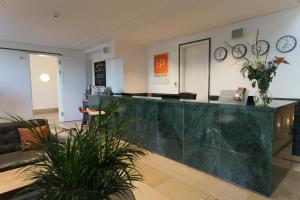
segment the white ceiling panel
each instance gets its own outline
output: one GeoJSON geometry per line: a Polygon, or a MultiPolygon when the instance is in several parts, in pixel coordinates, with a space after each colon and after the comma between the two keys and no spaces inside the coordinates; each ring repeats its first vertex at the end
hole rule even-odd
{"type": "Polygon", "coordinates": [[[295,7],[299,5],[298,0],[184,0],[0,0],[0,40],[26,43],[83,50],[94,46],[102,42],[112,40],[122,40],[131,41],[142,44],[147,44],[188,34],[203,31],[258,16],[264,15],[278,11],[295,7]],[[54,14],[58,15],[57,19],[53,17],[54,14]]]}

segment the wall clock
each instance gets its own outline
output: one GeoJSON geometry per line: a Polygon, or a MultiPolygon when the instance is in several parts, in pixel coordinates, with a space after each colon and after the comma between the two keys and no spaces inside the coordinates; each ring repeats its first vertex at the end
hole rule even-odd
{"type": "Polygon", "coordinates": [[[256,42],[252,47],[252,53],[257,56],[261,56],[267,54],[269,51],[270,46],[269,42],[268,42],[265,40],[260,40],[256,42]]]}
{"type": "Polygon", "coordinates": [[[228,53],[226,48],[224,47],[220,47],[216,49],[214,53],[214,56],[217,61],[222,61],[226,59],[228,53]]]}
{"type": "Polygon", "coordinates": [[[290,52],[295,49],[296,45],[297,45],[297,41],[295,37],[290,35],[288,35],[281,37],[277,42],[276,47],[278,51],[282,53],[286,53],[290,52]]]}
{"type": "Polygon", "coordinates": [[[242,58],[246,55],[247,51],[247,49],[246,45],[242,44],[237,44],[233,47],[232,52],[232,56],[235,58],[242,58]]]}

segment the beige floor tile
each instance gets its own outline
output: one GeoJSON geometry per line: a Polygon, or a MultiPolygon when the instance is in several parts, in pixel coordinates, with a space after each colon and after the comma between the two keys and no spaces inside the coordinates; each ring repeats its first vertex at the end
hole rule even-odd
{"type": "Polygon", "coordinates": [[[141,172],[145,173],[150,170],[154,168],[148,165],[141,161],[145,158],[142,157],[141,159],[137,160],[136,165],[139,169],[141,172]]]}
{"type": "Polygon", "coordinates": [[[249,198],[246,200],[270,200],[270,198],[264,197],[259,195],[253,194],[251,194],[249,198]]]}
{"type": "Polygon", "coordinates": [[[300,163],[292,163],[292,167],[291,165],[292,170],[300,173],[300,163]]]}
{"type": "Polygon", "coordinates": [[[207,176],[207,175],[199,171],[176,162],[162,157],[155,154],[151,154],[150,157],[145,159],[143,158],[141,162],[142,163],[157,170],[158,170],[158,174],[159,172],[164,174],[175,179],[177,179],[185,183],[190,185],[194,185],[203,178],[207,176]]]}
{"type": "Polygon", "coordinates": [[[271,199],[274,200],[300,200],[300,198],[296,195],[289,192],[281,189],[278,189],[272,194],[271,199]]]}
{"type": "Polygon", "coordinates": [[[171,179],[171,177],[160,171],[156,169],[152,168],[153,169],[148,170],[145,172],[144,173],[144,183],[152,187],[158,186],[159,185],[171,179]]]}
{"type": "Polygon", "coordinates": [[[169,159],[163,157],[156,154],[149,153],[149,154],[142,159],[141,162],[159,170],[162,169],[170,167],[176,164],[177,163],[169,159]]]}
{"type": "MultiPolygon", "coordinates": [[[[300,181],[295,179],[289,178],[285,178],[279,185],[277,189],[278,190],[282,193],[283,192],[289,195],[290,196],[295,196],[300,199],[300,181]]],[[[276,197],[277,191],[274,192],[274,197],[276,197]]]]}
{"type": "MultiPolygon", "coordinates": [[[[300,183],[300,173],[296,171],[290,170],[286,176],[285,179],[290,179],[296,181],[298,183],[300,183]]],[[[299,184],[296,185],[299,186],[299,184]]]]}
{"type": "Polygon", "coordinates": [[[277,158],[273,157],[272,164],[273,165],[283,168],[289,169],[291,166],[291,162],[288,160],[283,159],[279,158],[277,158]]]}
{"type": "Polygon", "coordinates": [[[31,183],[31,181],[26,181],[24,180],[25,176],[21,174],[21,173],[20,169],[15,169],[13,170],[12,170],[0,173],[0,194],[6,192],[22,187],[27,185],[31,183]]]}
{"type": "Polygon", "coordinates": [[[203,179],[198,183],[194,186],[200,189],[202,191],[220,200],[246,200],[250,197],[250,192],[248,191],[231,184],[210,176],[207,176],[209,177],[203,179]]]}
{"type": "Polygon", "coordinates": [[[173,200],[186,200],[184,199],[193,200],[204,200],[210,196],[208,195],[203,192],[192,186],[190,186],[182,182],[175,179],[172,179],[154,188],[155,189],[166,196],[173,200]]]}
{"type": "Polygon", "coordinates": [[[208,196],[205,200],[218,200],[218,199],[212,196],[208,196]]]}
{"type": "Polygon", "coordinates": [[[151,187],[143,183],[139,182],[138,182],[134,184],[137,188],[137,189],[133,191],[134,195],[136,199],[137,200],[172,200],[166,197],[166,196],[155,190],[151,187]]]}
{"type": "Polygon", "coordinates": [[[199,171],[179,163],[176,163],[170,167],[161,169],[161,171],[165,173],[173,178],[192,186],[196,184],[201,180],[206,177],[207,177],[207,175],[199,171]]]}
{"type": "MultiPolygon", "coordinates": [[[[292,160],[296,161],[296,162],[300,162],[300,156],[292,156],[292,160]]],[[[300,164],[300,163],[299,163],[299,164],[300,164]]]]}
{"type": "MultiPolygon", "coordinates": [[[[295,170],[290,170],[286,177],[284,178],[288,178],[296,181],[300,183],[300,171],[299,172],[295,170]]],[[[300,169],[300,165],[299,168],[300,169]]]]}

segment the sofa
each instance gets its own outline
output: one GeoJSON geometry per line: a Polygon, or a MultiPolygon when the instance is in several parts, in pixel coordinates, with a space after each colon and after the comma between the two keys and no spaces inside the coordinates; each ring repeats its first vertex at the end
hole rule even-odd
{"type": "MultiPolygon", "coordinates": [[[[38,149],[23,151],[20,149],[21,143],[18,131],[18,128],[23,128],[17,123],[12,122],[14,123],[0,123],[0,173],[5,171],[14,169],[28,165],[34,162],[37,162],[37,153],[41,152],[42,151],[38,149]]],[[[33,122],[32,120],[28,121],[40,126],[47,125],[49,121],[42,119],[38,119],[33,122]]]]}

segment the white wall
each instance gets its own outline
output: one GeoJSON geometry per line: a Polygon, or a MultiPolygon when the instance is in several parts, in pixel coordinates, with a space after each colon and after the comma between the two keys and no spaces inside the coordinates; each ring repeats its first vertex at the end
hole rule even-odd
{"type": "MultiPolygon", "coordinates": [[[[82,105],[83,95],[85,91],[86,77],[86,67],[84,61],[85,57],[81,51],[41,46],[22,43],[0,41],[0,47],[23,49],[34,51],[52,52],[62,54],[61,60],[63,61],[61,68],[62,68],[62,74],[59,79],[62,83],[60,90],[61,101],[59,102],[61,110],[59,110],[65,114],[67,120],[80,120],[82,116],[78,111],[78,107],[82,105]]],[[[29,63],[29,58],[28,53],[23,53],[19,51],[0,51],[5,53],[6,57],[1,57],[0,62],[0,67],[1,71],[0,78],[0,111],[6,111],[20,115],[26,118],[32,118],[32,110],[33,108],[31,96],[30,76],[29,63]],[[11,65],[15,67],[10,67],[11,65]]]]}
{"type": "Polygon", "coordinates": [[[99,45],[94,48],[88,50],[84,52],[86,55],[86,87],[88,88],[89,85],[94,85],[94,63],[106,60],[112,59],[115,57],[114,46],[114,42],[107,42],[99,45]],[[104,47],[108,47],[110,48],[110,52],[108,53],[104,53],[103,50],[104,47]]]}
{"type": "Polygon", "coordinates": [[[58,58],[53,56],[42,56],[34,54],[30,54],[29,58],[30,58],[31,85],[32,90],[32,94],[33,108],[35,110],[41,109],[58,108],[58,92],[57,77],[58,69],[57,71],[58,62],[58,58]],[[50,76],[50,80],[48,82],[44,82],[40,80],[40,75],[45,73],[50,76]]]}
{"type": "Polygon", "coordinates": [[[106,61],[106,75],[107,79],[106,81],[107,87],[111,87],[114,94],[115,93],[122,93],[124,90],[124,79],[123,81],[124,75],[123,77],[124,72],[123,68],[124,64],[123,63],[123,59],[111,59],[106,61]]]}
{"type": "Polygon", "coordinates": [[[123,59],[124,65],[124,92],[131,93],[137,93],[141,92],[142,93],[147,92],[147,76],[146,47],[142,45],[120,41],[115,42],[115,49],[116,57],[123,59]]]}
{"type": "Polygon", "coordinates": [[[94,63],[104,61],[106,61],[106,79],[107,87],[111,87],[114,93],[119,93],[123,92],[124,88],[124,73],[123,69],[124,65],[123,63],[123,59],[117,58],[116,59],[115,52],[115,43],[113,42],[106,42],[91,49],[86,51],[87,55],[86,61],[87,65],[86,70],[87,78],[86,76],[87,87],[90,85],[94,85],[95,80],[94,73],[94,63]],[[109,48],[109,52],[104,54],[103,50],[104,46],[109,48]]]}
{"type": "Polygon", "coordinates": [[[28,54],[12,51],[0,50],[0,104],[0,116],[4,116],[3,111],[13,114],[18,115],[26,119],[32,118],[32,102],[31,97],[30,76],[29,61],[28,54]]]}
{"type": "Polygon", "coordinates": [[[106,70],[107,86],[111,86],[114,92],[121,92],[121,91],[130,93],[147,92],[147,72],[146,51],[146,47],[141,45],[119,41],[109,42],[99,45],[92,49],[86,51],[87,55],[87,61],[86,59],[87,67],[87,86],[94,83],[94,62],[106,61],[106,70]],[[110,52],[106,54],[102,52],[103,47],[110,47],[110,52]]]}
{"type": "MultiPolygon", "coordinates": [[[[220,63],[216,61],[213,56],[213,53],[216,48],[220,46],[226,46],[225,42],[228,42],[232,44],[241,43],[254,42],[257,30],[260,29],[260,38],[270,41],[271,46],[269,60],[275,56],[284,56],[292,65],[284,65],[280,66],[278,73],[271,86],[270,90],[273,97],[290,98],[300,98],[300,91],[299,87],[300,83],[300,59],[298,58],[300,54],[300,48],[299,44],[293,52],[286,54],[279,53],[276,49],[276,43],[279,37],[288,34],[295,35],[300,43],[300,7],[266,16],[256,18],[246,21],[209,31],[155,44],[149,46],[147,55],[148,67],[148,91],[151,92],[174,93],[178,93],[178,44],[193,41],[210,37],[212,38],[211,79],[211,95],[219,95],[221,89],[235,89],[240,86],[243,86],[251,90],[251,94],[255,94],[256,92],[250,85],[248,80],[243,78],[240,73],[241,63],[231,57],[231,51],[228,47],[229,55],[225,61],[220,63]],[[153,55],[166,52],[169,52],[169,84],[160,85],[154,84],[153,65],[153,55]],[[231,40],[231,31],[238,28],[245,28],[244,38],[236,40],[231,40]]],[[[249,47],[248,52],[251,51],[249,47]]]]}

